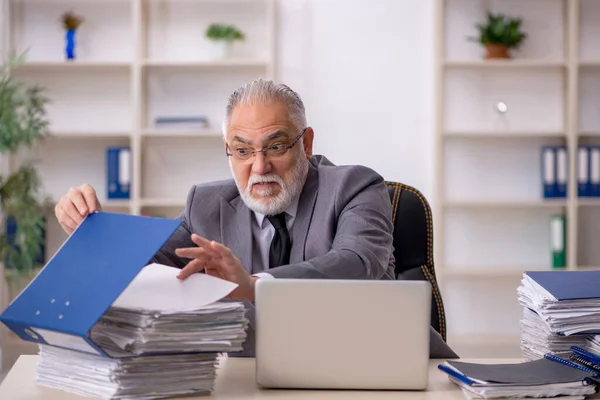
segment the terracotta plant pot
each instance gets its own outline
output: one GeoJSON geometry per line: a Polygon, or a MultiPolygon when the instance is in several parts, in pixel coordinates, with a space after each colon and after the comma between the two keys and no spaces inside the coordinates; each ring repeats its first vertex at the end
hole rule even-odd
{"type": "Polygon", "coordinates": [[[501,45],[489,44],[485,46],[486,52],[485,59],[510,59],[509,48],[505,45],[501,45]]]}

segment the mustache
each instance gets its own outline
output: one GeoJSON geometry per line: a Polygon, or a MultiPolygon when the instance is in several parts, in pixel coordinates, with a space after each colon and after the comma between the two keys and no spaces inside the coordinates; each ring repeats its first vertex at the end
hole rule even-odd
{"type": "Polygon", "coordinates": [[[284,187],[284,183],[282,179],[282,178],[277,175],[273,174],[269,174],[265,175],[257,175],[251,176],[249,180],[248,181],[248,189],[250,190],[254,184],[267,183],[273,182],[277,183],[282,187],[284,187]]]}

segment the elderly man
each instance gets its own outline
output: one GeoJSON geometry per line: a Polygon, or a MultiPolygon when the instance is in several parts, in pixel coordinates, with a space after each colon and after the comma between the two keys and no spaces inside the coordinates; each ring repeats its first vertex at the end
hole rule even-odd
{"type": "MultiPolygon", "coordinates": [[[[153,261],[181,268],[180,279],[201,271],[239,284],[231,297],[246,302],[250,321],[248,336],[242,356],[254,356],[254,288],[256,280],[284,278],[394,279],[394,265],[392,241],[391,203],[383,178],[371,169],[361,166],[335,166],[323,156],[312,155],[314,132],[307,124],[303,102],[297,94],[287,86],[260,79],[238,89],[229,98],[223,123],[224,145],[234,179],[195,185],[189,192],[185,209],[180,216],[182,224],[155,256],[153,261]]],[[[60,200],[55,209],[57,219],[67,233],[72,232],[88,213],[101,209],[93,187],[84,185],[72,189],[60,200]]]]}

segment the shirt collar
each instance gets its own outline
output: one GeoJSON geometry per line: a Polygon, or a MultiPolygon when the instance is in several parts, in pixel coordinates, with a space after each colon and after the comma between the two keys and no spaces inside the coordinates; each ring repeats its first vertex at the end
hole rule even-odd
{"type": "MultiPolygon", "coordinates": [[[[293,221],[295,218],[297,211],[299,200],[299,196],[297,196],[284,212],[289,216],[289,220],[293,221]]],[[[265,218],[266,220],[265,215],[257,212],[253,211],[254,216],[256,221],[258,225],[261,229],[265,227],[263,225],[265,218]]]]}

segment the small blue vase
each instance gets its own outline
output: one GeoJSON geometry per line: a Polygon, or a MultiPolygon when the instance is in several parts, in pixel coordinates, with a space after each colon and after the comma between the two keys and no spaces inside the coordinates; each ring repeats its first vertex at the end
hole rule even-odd
{"type": "Polygon", "coordinates": [[[70,60],[76,59],[75,58],[75,40],[76,30],[74,29],[69,29],[71,30],[67,30],[65,37],[66,43],[66,58],[70,60]]]}

